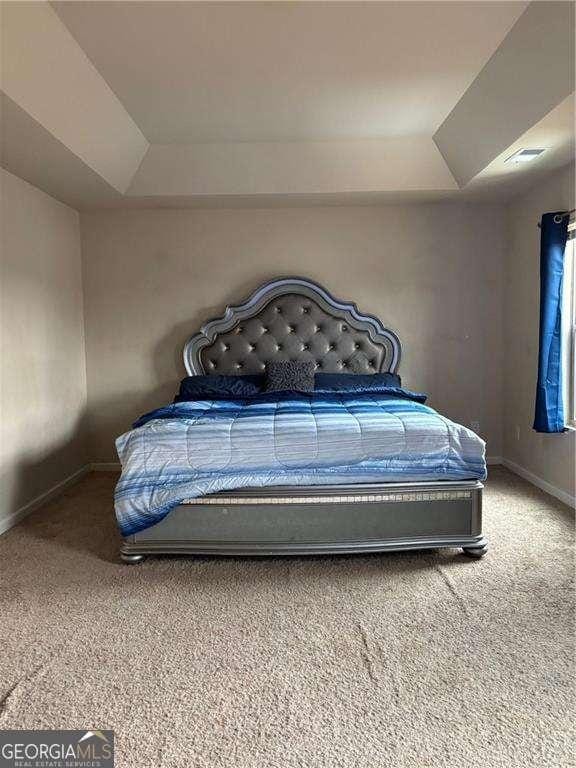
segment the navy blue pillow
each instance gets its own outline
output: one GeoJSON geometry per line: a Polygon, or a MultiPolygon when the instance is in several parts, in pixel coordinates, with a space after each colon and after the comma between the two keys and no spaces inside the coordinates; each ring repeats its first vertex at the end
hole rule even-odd
{"type": "Polygon", "coordinates": [[[244,375],[240,376],[230,375],[199,375],[186,377],[181,381],[179,391],[173,402],[183,402],[192,400],[241,398],[254,396],[261,393],[264,385],[264,375],[244,375]]]}
{"type": "Polygon", "coordinates": [[[380,390],[384,387],[390,387],[401,388],[401,380],[399,374],[389,373],[365,374],[316,373],[315,378],[315,384],[314,391],[321,394],[340,393],[359,393],[380,390]]]}

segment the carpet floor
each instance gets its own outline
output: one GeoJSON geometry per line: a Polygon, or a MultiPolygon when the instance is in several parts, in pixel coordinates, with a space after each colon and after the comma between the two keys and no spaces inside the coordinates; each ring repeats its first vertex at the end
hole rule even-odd
{"type": "Polygon", "coordinates": [[[570,509],[500,467],[492,470],[485,493],[485,530],[492,548],[482,561],[471,560],[452,550],[381,555],[276,559],[149,558],[139,566],[122,566],[117,557],[119,543],[111,502],[115,475],[93,473],[0,538],[0,728],[98,728],[115,730],[118,768],[548,768],[573,766],[573,517],[570,509]]]}

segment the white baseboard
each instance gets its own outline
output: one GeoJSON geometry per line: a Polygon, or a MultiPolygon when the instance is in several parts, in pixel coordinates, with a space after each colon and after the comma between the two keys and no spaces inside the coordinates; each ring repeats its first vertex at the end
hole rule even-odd
{"type": "Polygon", "coordinates": [[[68,487],[77,482],[90,471],[90,465],[86,465],[67,477],[14,512],[6,517],[0,518],[0,535],[15,525],[36,509],[45,504],[65,491],[68,487]]]}
{"type": "MultiPolygon", "coordinates": [[[[41,506],[62,493],[71,485],[78,481],[85,475],[91,471],[99,472],[104,471],[120,471],[121,467],[120,462],[96,462],[84,466],[74,473],[58,483],[10,515],[4,518],[0,518],[0,535],[15,525],[29,514],[41,506]]],[[[554,486],[543,479],[517,464],[503,457],[497,456],[487,456],[486,461],[487,465],[502,465],[542,490],[574,508],[576,504],[576,497],[554,486]]]]}
{"type": "Polygon", "coordinates": [[[573,508],[576,506],[576,496],[556,487],[523,467],[503,457],[502,464],[508,469],[542,490],[558,499],[573,508]]]}
{"type": "Polygon", "coordinates": [[[120,472],[121,468],[120,462],[96,462],[90,464],[90,470],[96,472],[113,471],[120,472]]]}

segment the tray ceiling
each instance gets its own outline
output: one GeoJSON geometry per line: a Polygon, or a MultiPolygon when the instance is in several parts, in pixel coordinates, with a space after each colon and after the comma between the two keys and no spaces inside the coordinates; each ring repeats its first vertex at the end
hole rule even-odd
{"type": "Polygon", "coordinates": [[[294,141],[433,134],[458,101],[527,6],[524,2],[53,2],[56,12],[151,143],[294,141]]]}
{"type": "Polygon", "coordinates": [[[574,157],[574,4],[565,2],[282,2],[108,2],[104,0],[57,2],[0,2],[2,9],[2,126],[0,148],[2,166],[78,209],[106,206],[255,206],[443,199],[447,197],[507,199],[529,184],[532,179],[574,157]],[[512,167],[503,164],[510,147],[521,148],[538,142],[546,151],[535,163],[512,167]]]}

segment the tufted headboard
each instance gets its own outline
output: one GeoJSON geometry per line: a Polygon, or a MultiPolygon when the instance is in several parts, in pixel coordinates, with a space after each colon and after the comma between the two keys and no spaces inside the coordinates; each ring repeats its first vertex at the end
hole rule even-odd
{"type": "Polygon", "coordinates": [[[222,317],[209,321],[186,344],[184,350],[184,364],[189,375],[206,374],[247,374],[264,372],[267,361],[286,359],[314,359],[318,371],[333,373],[359,373],[396,372],[400,364],[401,345],[398,337],[373,316],[361,314],[354,303],[337,300],[321,286],[305,278],[290,277],[276,279],[261,286],[248,300],[237,306],[228,306],[222,317]]]}

